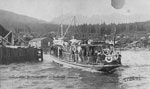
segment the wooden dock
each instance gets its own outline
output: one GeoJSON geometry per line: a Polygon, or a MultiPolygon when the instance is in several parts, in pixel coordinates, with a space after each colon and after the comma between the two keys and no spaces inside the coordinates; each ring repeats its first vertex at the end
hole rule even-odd
{"type": "Polygon", "coordinates": [[[0,64],[8,64],[13,63],[28,62],[38,62],[43,61],[43,53],[42,49],[33,48],[31,47],[25,48],[19,47],[15,48],[5,47],[0,47],[0,64]]]}

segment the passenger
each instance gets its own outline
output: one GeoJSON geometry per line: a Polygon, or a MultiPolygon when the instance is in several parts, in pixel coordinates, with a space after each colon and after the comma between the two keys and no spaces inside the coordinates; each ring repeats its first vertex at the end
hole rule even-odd
{"type": "Polygon", "coordinates": [[[82,62],[83,61],[81,57],[82,55],[82,49],[80,45],[77,47],[78,58],[79,59],[77,60],[82,62]]]}
{"type": "Polygon", "coordinates": [[[95,52],[93,48],[92,49],[92,56],[94,56],[95,52]]]}
{"type": "Polygon", "coordinates": [[[75,62],[79,62],[78,58],[78,54],[76,52],[75,54],[75,62]]]}
{"type": "Polygon", "coordinates": [[[117,52],[119,64],[121,64],[121,56],[119,52],[117,52]]]}
{"type": "Polygon", "coordinates": [[[63,45],[65,47],[65,51],[68,51],[68,44],[69,46],[68,42],[64,42],[63,45]]]}
{"type": "Polygon", "coordinates": [[[53,47],[50,47],[50,54],[54,54],[53,53],[52,50],[53,52],[53,47]]]}
{"type": "Polygon", "coordinates": [[[68,43],[68,50],[71,52],[70,50],[71,44],[70,40],[68,43]]]}
{"type": "Polygon", "coordinates": [[[93,63],[94,61],[92,57],[94,52],[92,51],[94,50],[90,49],[88,55],[88,63],[92,63],[91,62],[93,63]]]}
{"type": "Polygon", "coordinates": [[[78,44],[75,44],[74,49],[75,61],[76,62],[80,61],[78,59],[78,58],[77,45],[78,44]]]}
{"type": "Polygon", "coordinates": [[[92,56],[93,50],[91,48],[89,51],[89,56],[92,56]]]}
{"type": "Polygon", "coordinates": [[[58,58],[59,56],[60,58],[60,49],[61,48],[57,47],[57,54],[56,52],[58,58]]]}
{"type": "Polygon", "coordinates": [[[106,56],[106,52],[102,52],[101,57],[102,62],[104,62],[106,56]]]}
{"type": "Polygon", "coordinates": [[[63,57],[63,49],[61,47],[59,51],[60,53],[60,55],[58,56],[63,57]]]}
{"type": "Polygon", "coordinates": [[[96,49],[95,50],[94,55],[97,55],[99,51],[96,49]]]}
{"type": "Polygon", "coordinates": [[[86,53],[86,49],[84,48],[82,48],[81,53],[81,57],[83,63],[85,61],[86,53]]]}
{"type": "Polygon", "coordinates": [[[56,46],[55,48],[55,53],[56,57],[58,57],[58,53],[57,50],[58,50],[56,46]]]}
{"type": "Polygon", "coordinates": [[[70,46],[71,55],[71,59],[72,59],[74,63],[75,61],[75,53],[72,48],[72,46],[70,46]]]}
{"type": "Polygon", "coordinates": [[[101,58],[101,52],[99,51],[98,50],[97,55],[96,63],[100,63],[102,61],[101,58]]]}
{"type": "Polygon", "coordinates": [[[71,53],[73,61],[75,62],[75,54],[73,50],[71,53]]]}

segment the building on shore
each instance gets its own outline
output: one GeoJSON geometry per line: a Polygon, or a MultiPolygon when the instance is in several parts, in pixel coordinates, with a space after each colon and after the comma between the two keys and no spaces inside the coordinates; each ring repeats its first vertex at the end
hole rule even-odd
{"type": "Polygon", "coordinates": [[[36,38],[29,41],[29,46],[31,47],[44,49],[42,50],[46,52],[49,50],[53,43],[53,39],[51,38],[45,37],[41,37],[43,38],[36,38]]]}

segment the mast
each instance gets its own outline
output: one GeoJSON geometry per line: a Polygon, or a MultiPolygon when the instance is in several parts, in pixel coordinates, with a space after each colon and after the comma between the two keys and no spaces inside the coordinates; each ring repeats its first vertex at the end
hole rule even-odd
{"type": "Polygon", "coordinates": [[[63,36],[63,24],[61,24],[61,34],[60,34],[62,38],[63,36]]]}
{"type": "Polygon", "coordinates": [[[73,22],[74,22],[75,25],[75,21],[73,20],[75,20],[75,16],[74,16],[71,22],[68,26],[65,33],[64,32],[63,38],[64,38],[69,30],[70,27],[73,22]]]}
{"type": "Polygon", "coordinates": [[[74,27],[76,27],[76,17],[74,15],[73,19],[74,23],[74,27]]]}
{"type": "Polygon", "coordinates": [[[63,29],[63,22],[64,18],[63,11],[63,4],[62,2],[61,14],[62,18],[61,23],[61,32],[60,30],[61,34],[60,32],[60,37],[63,37],[64,34],[63,29]]]}
{"type": "Polygon", "coordinates": [[[75,39],[76,37],[75,38],[76,30],[75,32],[76,28],[76,17],[74,15],[73,19],[74,23],[74,35],[73,35],[75,39]]]}
{"type": "Polygon", "coordinates": [[[114,47],[115,49],[115,45],[116,37],[116,27],[114,27],[114,47]]]}

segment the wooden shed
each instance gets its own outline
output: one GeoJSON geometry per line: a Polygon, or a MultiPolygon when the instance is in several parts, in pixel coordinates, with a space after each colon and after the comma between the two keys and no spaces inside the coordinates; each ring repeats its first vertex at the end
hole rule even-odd
{"type": "Polygon", "coordinates": [[[48,51],[52,45],[53,43],[53,39],[51,38],[45,37],[41,37],[43,38],[36,38],[29,41],[29,46],[36,48],[40,48],[44,50],[42,51],[48,51]]]}

